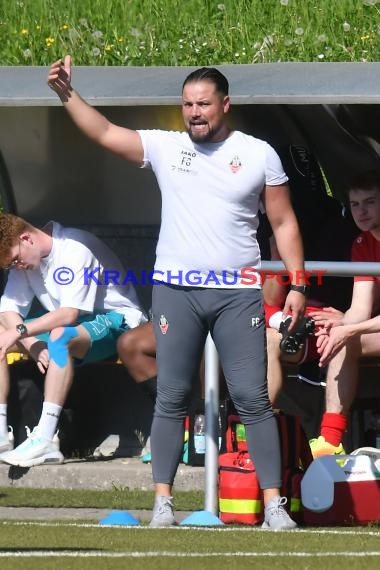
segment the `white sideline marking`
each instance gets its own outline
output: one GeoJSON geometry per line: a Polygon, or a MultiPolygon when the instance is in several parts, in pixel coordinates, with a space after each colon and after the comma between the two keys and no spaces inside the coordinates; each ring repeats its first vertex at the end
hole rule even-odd
{"type": "Polygon", "coordinates": [[[116,552],[94,551],[90,552],[57,550],[51,551],[42,550],[28,551],[11,551],[8,553],[4,551],[0,551],[0,558],[19,558],[40,557],[44,558],[59,557],[80,557],[89,558],[93,557],[108,558],[149,558],[158,557],[181,558],[234,557],[238,556],[246,558],[250,557],[261,558],[268,557],[277,558],[281,557],[288,558],[294,557],[299,558],[304,558],[351,557],[355,557],[359,558],[371,556],[380,556],[380,551],[368,552],[300,552],[219,552],[209,553],[193,552],[189,553],[164,551],[156,552],[141,552],[137,551],[133,552],[116,552]]]}
{"type": "MultiPolygon", "coordinates": [[[[1,520],[0,525],[55,527],[64,527],[87,528],[129,530],[148,530],[152,532],[159,530],[169,532],[177,531],[194,530],[201,532],[244,532],[265,533],[272,532],[267,529],[263,529],[260,527],[238,527],[222,526],[214,527],[190,526],[175,526],[161,529],[151,528],[149,526],[139,525],[101,525],[97,523],[83,523],[31,521],[25,521],[1,520]]],[[[297,534],[301,533],[308,534],[347,535],[380,536],[380,530],[370,530],[364,527],[355,527],[354,529],[302,528],[286,531],[278,531],[279,534],[289,533],[292,534],[297,534]]]]}

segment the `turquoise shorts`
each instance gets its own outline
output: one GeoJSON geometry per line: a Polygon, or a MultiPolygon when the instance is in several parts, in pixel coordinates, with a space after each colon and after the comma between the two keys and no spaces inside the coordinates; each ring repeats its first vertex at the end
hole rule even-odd
{"type": "MultiPolygon", "coordinates": [[[[124,315],[115,311],[101,314],[91,314],[79,317],[77,325],[80,324],[86,329],[90,336],[91,340],[91,345],[84,359],[74,359],[76,367],[87,363],[110,359],[117,357],[117,350],[116,345],[119,337],[130,328],[125,322],[124,315]]],[[[50,333],[46,332],[35,336],[48,344],[50,333]]],[[[31,322],[36,319],[25,319],[25,323],[31,322]]]]}

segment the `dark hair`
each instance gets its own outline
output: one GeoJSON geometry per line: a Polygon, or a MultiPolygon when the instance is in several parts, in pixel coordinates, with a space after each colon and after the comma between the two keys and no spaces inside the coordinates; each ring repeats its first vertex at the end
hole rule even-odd
{"type": "Polygon", "coordinates": [[[380,192],[380,169],[371,169],[356,175],[351,181],[348,188],[348,193],[352,190],[361,190],[368,191],[375,190],[380,192]]]}
{"type": "Polygon", "coordinates": [[[228,95],[229,91],[229,84],[227,78],[218,70],[216,68],[202,67],[190,73],[183,82],[182,88],[182,92],[186,84],[193,82],[204,80],[207,80],[211,82],[215,85],[217,91],[224,95],[228,95]]]}

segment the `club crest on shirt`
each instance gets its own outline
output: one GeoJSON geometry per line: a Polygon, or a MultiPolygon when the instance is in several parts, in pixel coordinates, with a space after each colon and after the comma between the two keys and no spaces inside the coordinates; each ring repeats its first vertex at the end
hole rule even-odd
{"type": "Polygon", "coordinates": [[[168,330],[169,324],[165,316],[166,315],[161,315],[159,321],[159,326],[162,334],[164,335],[166,334],[168,330]]]}
{"type": "Polygon", "coordinates": [[[230,168],[233,173],[237,173],[240,169],[242,165],[240,160],[238,156],[236,155],[235,155],[229,164],[230,168]]]}

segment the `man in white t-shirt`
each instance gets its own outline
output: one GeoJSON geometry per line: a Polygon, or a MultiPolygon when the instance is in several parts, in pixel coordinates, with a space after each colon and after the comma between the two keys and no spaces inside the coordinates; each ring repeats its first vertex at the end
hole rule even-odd
{"type": "Polygon", "coordinates": [[[42,229],[37,228],[13,214],[0,214],[0,268],[9,269],[8,279],[0,303],[0,442],[1,460],[9,464],[27,467],[44,463],[61,463],[63,459],[55,433],[60,413],[72,383],[74,366],[111,357],[117,354],[117,340],[124,332],[147,321],[132,285],[123,283],[126,273],[119,259],[102,241],[88,232],[72,228],[65,228],[56,222],[50,222],[42,229]],[[7,419],[7,401],[10,381],[6,353],[17,350],[26,351],[35,361],[40,371],[46,373],[45,388],[45,398],[39,423],[23,443],[14,449],[12,432],[8,432],[7,419]],[[43,315],[31,319],[27,318],[35,297],[44,309],[43,315]]]}
{"type": "Polygon", "coordinates": [[[260,253],[256,238],[259,202],[263,203],[272,226],[280,254],[293,278],[284,308],[285,313],[291,313],[293,326],[303,313],[305,305],[304,288],[296,278],[303,269],[303,250],[297,222],[289,198],[287,178],[278,155],[268,143],[229,128],[225,119],[230,107],[228,80],[216,68],[202,68],[194,71],[185,79],[182,90],[182,111],[186,132],[151,130],[137,131],[115,125],[83,100],[71,85],[71,57],[67,56],[51,65],[47,83],[58,95],[73,121],[92,140],[136,165],[151,168],[155,173],[162,195],[162,223],[158,242],[152,303],[158,366],[157,397],[151,433],[152,465],[156,496],[151,526],[156,527],[175,525],[172,498],[172,488],[183,446],[184,419],[207,335],[211,333],[220,357],[229,392],[246,430],[248,446],[256,467],[264,497],[265,511],[264,527],[272,529],[290,529],[296,526],[283,507],[287,500],[280,496],[281,478],[281,462],[277,426],[268,397],[266,379],[265,325],[260,280],[256,278],[260,267],[260,253]]]}

